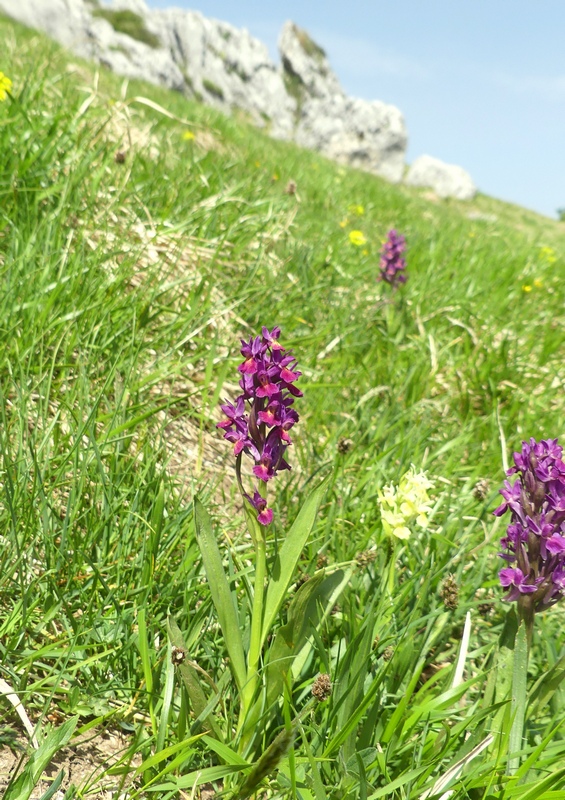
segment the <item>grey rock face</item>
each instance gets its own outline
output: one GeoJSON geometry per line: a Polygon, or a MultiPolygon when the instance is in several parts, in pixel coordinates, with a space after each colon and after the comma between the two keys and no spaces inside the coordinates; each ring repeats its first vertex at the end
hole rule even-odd
{"type": "Polygon", "coordinates": [[[0,11],[26,25],[43,31],[64,46],[84,57],[89,58],[94,58],[94,49],[89,34],[91,18],[88,8],[82,0],[23,0],[0,0],[0,11]]]}
{"type": "Polygon", "coordinates": [[[400,181],[403,175],[407,136],[403,115],[396,107],[377,101],[371,102],[346,96],[331,68],[323,50],[303,31],[291,22],[287,22],[282,30],[279,45],[287,86],[297,99],[298,109],[295,139],[298,144],[318,151],[337,161],[375,173],[395,182],[400,181]]]}
{"type": "Polygon", "coordinates": [[[172,89],[181,90],[185,88],[184,77],[169,53],[164,48],[154,48],[125,34],[116,31],[106,19],[93,15],[93,6],[83,0],[0,0],[0,10],[23,24],[42,30],[81,57],[97,60],[118,74],[131,78],[139,78],[172,89]]]}
{"type": "Polygon", "coordinates": [[[323,51],[306,33],[289,21],[283,28],[279,44],[282,61],[280,69],[273,63],[265,46],[246,31],[205,17],[198,12],[177,9],[151,10],[144,0],[103,0],[97,4],[90,0],[0,0],[0,10],[28,26],[38,28],[80,56],[98,61],[122,76],[141,79],[195,96],[225,112],[242,109],[255,124],[264,127],[275,137],[294,140],[300,145],[317,150],[331,158],[398,181],[402,177],[407,139],[403,117],[398,109],[378,101],[371,102],[348,97],[343,90],[323,51]],[[111,17],[96,12],[102,10],[127,11],[137,15],[140,27],[155,37],[156,46],[114,29],[111,17]]]}
{"type": "Polygon", "coordinates": [[[285,91],[282,75],[270,59],[266,46],[250,35],[247,30],[238,29],[227,23],[206,18],[198,12],[169,9],[153,12],[151,16],[152,27],[182,69],[188,84],[194,93],[208,103],[226,111],[238,108],[247,112],[255,124],[268,127],[271,134],[280,138],[290,138],[291,134],[296,103],[285,91]]]}
{"type": "Polygon", "coordinates": [[[131,11],[143,17],[147,17],[149,13],[149,8],[144,0],[102,0],[101,7],[108,7],[114,10],[124,10],[131,11]]]}
{"type": "Polygon", "coordinates": [[[289,83],[294,80],[296,92],[300,92],[311,98],[330,99],[338,97],[344,97],[344,92],[330,66],[324,50],[311,39],[307,32],[301,29],[291,21],[287,21],[282,28],[278,44],[282,62],[282,66],[289,83]]]}
{"type": "Polygon", "coordinates": [[[440,160],[427,155],[422,155],[414,161],[410,167],[405,180],[407,184],[415,186],[428,187],[434,190],[439,197],[451,197],[463,200],[470,200],[475,196],[477,189],[468,172],[459,166],[446,163],[440,160]]]}
{"type": "Polygon", "coordinates": [[[338,97],[328,101],[317,99],[305,101],[301,109],[296,132],[296,142],[302,146],[317,150],[332,159],[382,176],[393,182],[400,181],[403,173],[407,138],[403,117],[396,108],[377,101],[370,102],[354,98],[338,97]]]}

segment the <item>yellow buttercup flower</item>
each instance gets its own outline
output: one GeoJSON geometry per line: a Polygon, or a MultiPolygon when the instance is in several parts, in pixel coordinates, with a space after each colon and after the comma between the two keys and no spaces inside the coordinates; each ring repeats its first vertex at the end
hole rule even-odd
{"type": "Polygon", "coordinates": [[[541,246],[539,253],[540,258],[544,259],[548,264],[552,264],[557,261],[557,257],[554,249],[550,247],[546,246],[541,246]]]}
{"type": "Polygon", "coordinates": [[[358,230],[352,230],[349,234],[349,240],[352,245],[359,247],[365,245],[367,242],[367,240],[362,232],[358,230]]]}
{"type": "Polygon", "coordinates": [[[533,282],[533,285],[537,288],[542,288],[543,286],[543,280],[539,278],[535,278],[533,282]]]}
{"type": "Polygon", "coordinates": [[[522,291],[525,293],[530,293],[532,290],[532,286],[528,284],[524,284],[523,286],[522,284],[522,291]]]}
{"type": "Polygon", "coordinates": [[[191,131],[185,131],[182,136],[183,140],[187,141],[191,141],[195,139],[195,134],[191,131]]]}
{"type": "Polygon", "coordinates": [[[363,216],[365,211],[364,207],[362,205],[358,204],[353,204],[349,206],[349,212],[358,216],[363,216]]]}
{"type": "Polygon", "coordinates": [[[11,79],[7,77],[4,73],[0,71],[0,102],[5,101],[12,88],[12,83],[11,79]]]}
{"type": "Polygon", "coordinates": [[[411,532],[409,525],[415,524],[424,530],[428,525],[428,514],[432,511],[428,491],[434,484],[423,471],[417,472],[413,465],[402,477],[397,487],[392,485],[386,486],[378,493],[382,524],[386,534],[402,539],[409,539],[411,532]]]}

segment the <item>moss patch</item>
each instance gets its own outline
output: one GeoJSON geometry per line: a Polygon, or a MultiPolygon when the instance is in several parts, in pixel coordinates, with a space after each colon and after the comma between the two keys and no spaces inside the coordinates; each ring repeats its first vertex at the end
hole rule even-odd
{"type": "Polygon", "coordinates": [[[284,68],[283,79],[287,93],[296,100],[296,105],[295,122],[298,121],[304,101],[306,93],[306,86],[300,77],[290,69],[290,65],[283,64],[284,68]]]}
{"type": "Polygon", "coordinates": [[[307,32],[295,25],[295,34],[302,48],[307,55],[315,59],[319,63],[326,58],[326,53],[324,49],[320,47],[317,43],[313,41],[307,32]]]}
{"type": "Polygon", "coordinates": [[[224,94],[222,89],[216,84],[210,80],[205,77],[202,81],[202,85],[207,92],[217,97],[222,100],[224,99],[224,94]]]}
{"type": "Polygon", "coordinates": [[[97,8],[93,12],[93,16],[106,19],[116,31],[127,35],[153,48],[158,48],[161,44],[159,38],[154,34],[147,30],[143,18],[139,15],[129,10],[117,10],[97,8]]]}

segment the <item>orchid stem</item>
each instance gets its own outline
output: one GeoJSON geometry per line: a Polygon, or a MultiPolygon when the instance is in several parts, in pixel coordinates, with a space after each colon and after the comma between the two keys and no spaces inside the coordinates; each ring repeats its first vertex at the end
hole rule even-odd
{"type": "Polygon", "coordinates": [[[251,633],[248,663],[248,686],[251,682],[256,683],[257,671],[259,663],[261,646],[263,615],[264,586],[266,574],[266,549],[264,536],[262,534],[256,543],[256,557],[253,604],[252,613],[251,633]]]}

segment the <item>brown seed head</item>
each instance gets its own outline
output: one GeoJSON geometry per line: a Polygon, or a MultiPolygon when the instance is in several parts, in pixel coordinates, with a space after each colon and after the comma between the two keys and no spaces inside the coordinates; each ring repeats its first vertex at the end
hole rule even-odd
{"type": "Polygon", "coordinates": [[[488,619],[494,613],[494,598],[489,591],[482,587],[475,592],[475,599],[485,601],[480,603],[477,608],[479,613],[483,618],[488,619]]]}
{"type": "Polygon", "coordinates": [[[387,662],[391,660],[394,654],[394,648],[391,646],[387,646],[383,652],[383,659],[387,662]]]}
{"type": "Polygon", "coordinates": [[[173,645],[171,651],[171,659],[172,663],[176,666],[182,664],[185,660],[187,656],[187,653],[185,649],[173,645]]]}
{"type": "Polygon", "coordinates": [[[340,437],[337,444],[337,449],[339,454],[343,455],[349,452],[353,446],[353,440],[350,438],[340,437]]]}
{"type": "Polygon", "coordinates": [[[486,479],[479,479],[475,485],[472,492],[474,498],[479,501],[484,501],[488,495],[490,488],[490,482],[486,479]]]}
{"type": "Polygon", "coordinates": [[[355,559],[358,566],[362,568],[366,567],[375,561],[377,554],[376,550],[366,550],[361,552],[357,553],[355,559]]]}
{"type": "Polygon", "coordinates": [[[320,674],[317,678],[312,686],[312,695],[320,702],[326,701],[332,695],[332,684],[329,675],[325,674],[320,674]]]}
{"type": "Polygon", "coordinates": [[[317,569],[321,569],[327,566],[329,562],[328,556],[324,553],[319,553],[317,559],[316,565],[317,569]]]}
{"type": "Polygon", "coordinates": [[[118,150],[115,154],[115,155],[114,159],[116,164],[121,164],[125,163],[126,158],[126,154],[123,150],[118,150]]]}
{"type": "Polygon", "coordinates": [[[457,583],[453,575],[449,575],[443,581],[440,588],[440,596],[446,609],[450,610],[454,610],[458,607],[459,601],[459,591],[457,583]]]}
{"type": "Polygon", "coordinates": [[[289,195],[293,195],[296,193],[297,189],[297,185],[295,181],[293,180],[289,180],[285,188],[285,193],[289,195]]]}

